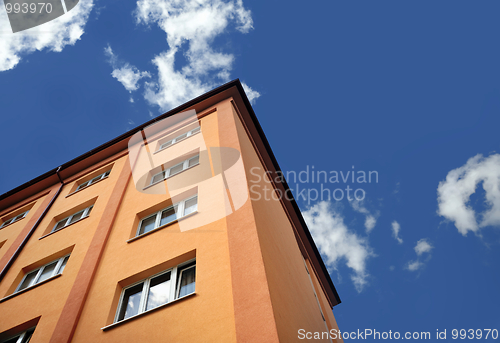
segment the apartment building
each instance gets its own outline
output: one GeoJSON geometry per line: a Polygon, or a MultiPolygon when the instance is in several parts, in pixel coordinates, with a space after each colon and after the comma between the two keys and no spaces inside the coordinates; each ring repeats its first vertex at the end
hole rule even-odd
{"type": "MultiPolygon", "coordinates": [[[[341,301],[285,180],[279,177],[280,169],[239,81],[235,80],[186,103],[0,196],[0,343],[193,342],[300,342],[298,332],[324,332],[338,328],[331,309],[341,301]],[[271,197],[263,195],[266,187],[272,189],[271,197]]],[[[314,341],[330,343],[329,337],[314,341]]]]}

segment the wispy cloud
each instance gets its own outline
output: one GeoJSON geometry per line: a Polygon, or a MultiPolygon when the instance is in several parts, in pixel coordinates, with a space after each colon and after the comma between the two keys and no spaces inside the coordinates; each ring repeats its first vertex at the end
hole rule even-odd
{"type": "MultiPolygon", "coordinates": [[[[250,11],[244,8],[242,0],[223,1],[219,0],[139,0],[134,14],[137,23],[148,26],[157,24],[167,35],[168,50],[160,53],[152,59],[152,63],[157,67],[157,79],[145,83],[145,98],[150,104],[158,106],[162,110],[168,110],[221,84],[230,80],[230,74],[235,58],[233,54],[223,52],[213,46],[215,38],[226,32],[233,24],[240,33],[248,33],[253,27],[253,22],[250,11]],[[180,53],[185,57],[186,65],[178,68],[180,53]]],[[[246,85],[250,101],[254,101],[261,95],[246,85]]]]}
{"type": "Polygon", "coordinates": [[[429,261],[431,257],[430,253],[433,247],[426,238],[423,238],[418,241],[414,249],[417,255],[417,259],[408,262],[405,268],[410,271],[416,271],[421,269],[425,266],[425,262],[429,261]],[[424,259],[424,262],[420,261],[424,254],[427,254],[424,259]]]}
{"type": "Polygon", "coordinates": [[[480,229],[487,226],[500,226],[500,154],[495,154],[485,158],[480,153],[468,160],[465,165],[449,172],[445,181],[440,182],[437,190],[438,196],[438,214],[453,222],[458,230],[462,235],[466,236],[469,231],[479,234],[480,229]],[[481,181],[485,192],[487,209],[480,213],[476,214],[475,210],[469,204],[470,196],[475,193],[478,185],[481,181]],[[477,216],[480,219],[478,223],[477,216]]]}
{"type": "MultiPolygon", "coordinates": [[[[13,34],[11,29],[6,11],[0,9],[0,71],[4,71],[12,69],[19,64],[23,57],[36,51],[41,51],[45,49],[55,52],[60,52],[68,45],[73,45],[80,39],[84,32],[84,28],[93,6],[93,0],[81,0],[75,8],[60,17],[46,23],[30,29],[13,34]]],[[[3,1],[0,0],[1,7],[4,7],[3,1]]]]}
{"type": "Polygon", "coordinates": [[[378,218],[380,214],[379,212],[373,214],[365,207],[363,202],[355,200],[350,202],[350,203],[352,207],[355,211],[365,215],[365,221],[364,225],[367,233],[371,232],[375,226],[378,218]]]}
{"type": "Polygon", "coordinates": [[[261,94],[260,93],[254,90],[249,86],[246,83],[242,82],[242,85],[245,92],[251,104],[253,104],[257,101],[255,100],[261,96],[261,94]]]}
{"type": "Polygon", "coordinates": [[[396,221],[391,222],[392,228],[393,237],[397,240],[400,245],[401,243],[402,245],[403,241],[399,236],[399,233],[401,228],[399,223],[396,221]]]}
{"type": "MultiPolygon", "coordinates": [[[[136,67],[122,61],[117,58],[116,54],[112,50],[109,44],[104,50],[105,55],[108,57],[108,61],[113,69],[111,75],[119,81],[124,86],[127,91],[131,92],[136,90],[139,88],[138,81],[142,78],[148,78],[152,76],[147,72],[143,72],[139,71],[136,67]]],[[[132,98],[130,98],[130,102],[134,102],[132,98]]]]}
{"type": "Polygon", "coordinates": [[[369,258],[375,256],[366,239],[359,236],[345,225],[343,217],[338,209],[335,208],[330,202],[322,201],[311,207],[302,213],[321,254],[326,257],[326,263],[329,268],[337,270],[338,265],[345,260],[347,267],[352,269],[351,279],[357,291],[360,293],[367,284],[368,275],[366,264],[369,258]]]}

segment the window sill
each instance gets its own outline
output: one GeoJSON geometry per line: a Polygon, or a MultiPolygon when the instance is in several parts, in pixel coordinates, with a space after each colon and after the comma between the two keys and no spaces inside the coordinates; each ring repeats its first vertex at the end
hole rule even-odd
{"type": "Polygon", "coordinates": [[[130,243],[134,241],[150,234],[156,232],[181,221],[184,219],[189,218],[194,215],[198,213],[198,210],[187,215],[177,219],[173,221],[163,225],[157,228],[151,230],[147,232],[136,236],[126,241],[128,243],[130,243]]]}
{"type": "Polygon", "coordinates": [[[41,282],[37,283],[37,284],[24,289],[7,296],[1,299],[0,298],[0,303],[12,298],[25,292],[33,289],[52,280],[62,276],[62,274],[57,274],[41,282]]]}
{"type": "Polygon", "coordinates": [[[111,329],[124,323],[129,322],[139,317],[143,316],[160,309],[168,306],[172,304],[176,303],[185,299],[196,295],[196,291],[192,293],[176,299],[172,301],[154,308],[141,313],[130,317],[120,321],[113,323],[102,328],[100,329],[104,331],[111,329]]]}
{"type": "Polygon", "coordinates": [[[81,221],[87,219],[85,218],[89,218],[89,215],[87,215],[87,216],[76,221],[56,231],[52,231],[49,233],[40,237],[39,240],[40,240],[58,232],[59,232],[75,224],[80,222],[81,221]]]}
{"type": "Polygon", "coordinates": [[[96,184],[108,178],[109,176],[109,175],[95,182],[90,185],[77,190],[67,195],[65,198],[67,198],[73,195],[74,194],[78,193],[96,184]]]}
{"type": "Polygon", "coordinates": [[[169,148],[190,138],[202,132],[201,131],[201,130],[197,132],[196,133],[191,135],[191,136],[183,138],[184,139],[180,140],[179,141],[164,148],[158,150],[153,153],[154,154],[156,154],[169,148]]]}
{"type": "Polygon", "coordinates": [[[142,189],[145,190],[169,179],[183,173],[184,172],[199,165],[199,161],[198,163],[179,172],[173,175],[156,182],[147,186],[142,189]]]}

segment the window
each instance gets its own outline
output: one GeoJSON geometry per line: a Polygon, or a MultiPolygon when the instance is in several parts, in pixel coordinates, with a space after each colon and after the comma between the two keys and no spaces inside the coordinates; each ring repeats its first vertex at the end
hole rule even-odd
{"type": "Polygon", "coordinates": [[[31,287],[48,279],[54,276],[62,273],[64,269],[69,258],[69,254],[65,256],[60,258],[45,265],[26,274],[17,288],[15,292],[18,292],[27,288],[31,287]]]}
{"type": "Polygon", "coordinates": [[[152,230],[167,224],[197,211],[197,195],[196,195],[185,200],[179,202],[145,218],[140,221],[139,226],[137,232],[137,236],[148,232],[152,230]]]}
{"type": "Polygon", "coordinates": [[[186,160],[167,169],[161,172],[156,174],[151,178],[151,183],[149,184],[154,184],[174,175],[182,171],[199,164],[199,154],[186,160]]]}
{"type": "Polygon", "coordinates": [[[148,311],[195,292],[195,260],[184,264],[180,265],[127,287],[123,289],[115,318],[115,322],[117,322],[148,311]]]}
{"type": "Polygon", "coordinates": [[[87,217],[90,213],[93,207],[93,205],[80,211],[68,217],[67,217],[56,223],[54,227],[51,232],[55,232],[77,221],[87,217]]]}
{"type": "Polygon", "coordinates": [[[95,177],[90,180],[83,183],[78,186],[76,190],[77,191],[81,189],[85,188],[95,183],[100,180],[105,178],[109,175],[111,170],[109,170],[104,173],[95,177]]]}
{"type": "Polygon", "coordinates": [[[32,336],[35,329],[34,327],[26,331],[22,332],[22,333],[3,341],[0,342],[2,343],[28,343],[30,340],[32,336]]]}
{"type": "Polygon", "coordinates": [[[197,133],[200,132],[201,128],[199,126],[187,132],[180,135],[173,139],[168,141],[161,144],[158,150],[159,151],[164,149],[168,147],[197,133]]]}
{"type": "Polygon", "coordinates": [[[2,228],[6,226],[22,219],[28,214],[29,210],[27,211],[22,213],[14,217],[4,221],[0,226],[0,228],[2,228]]]}

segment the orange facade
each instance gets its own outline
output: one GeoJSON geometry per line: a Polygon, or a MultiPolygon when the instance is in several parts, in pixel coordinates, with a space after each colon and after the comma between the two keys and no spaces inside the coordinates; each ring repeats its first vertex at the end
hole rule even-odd
{"type": "MultiPolygon", "coordinates": [[[[338,328],[331,310],[340,300],[300,213],[285,183],[276,178],[279,168],[239,82],[234,81],[183,105],[1,196],[0,205],[0,342],[25,342],[31,337],[30,343],[103,342],[289,342],[302,341],[297,332],[324,332],[338,328]],[[265,186],[273,190],[274,197],[263,196],[265,186]]],[[[327,338],[313,341],[329,342],[327,338]]]]}

